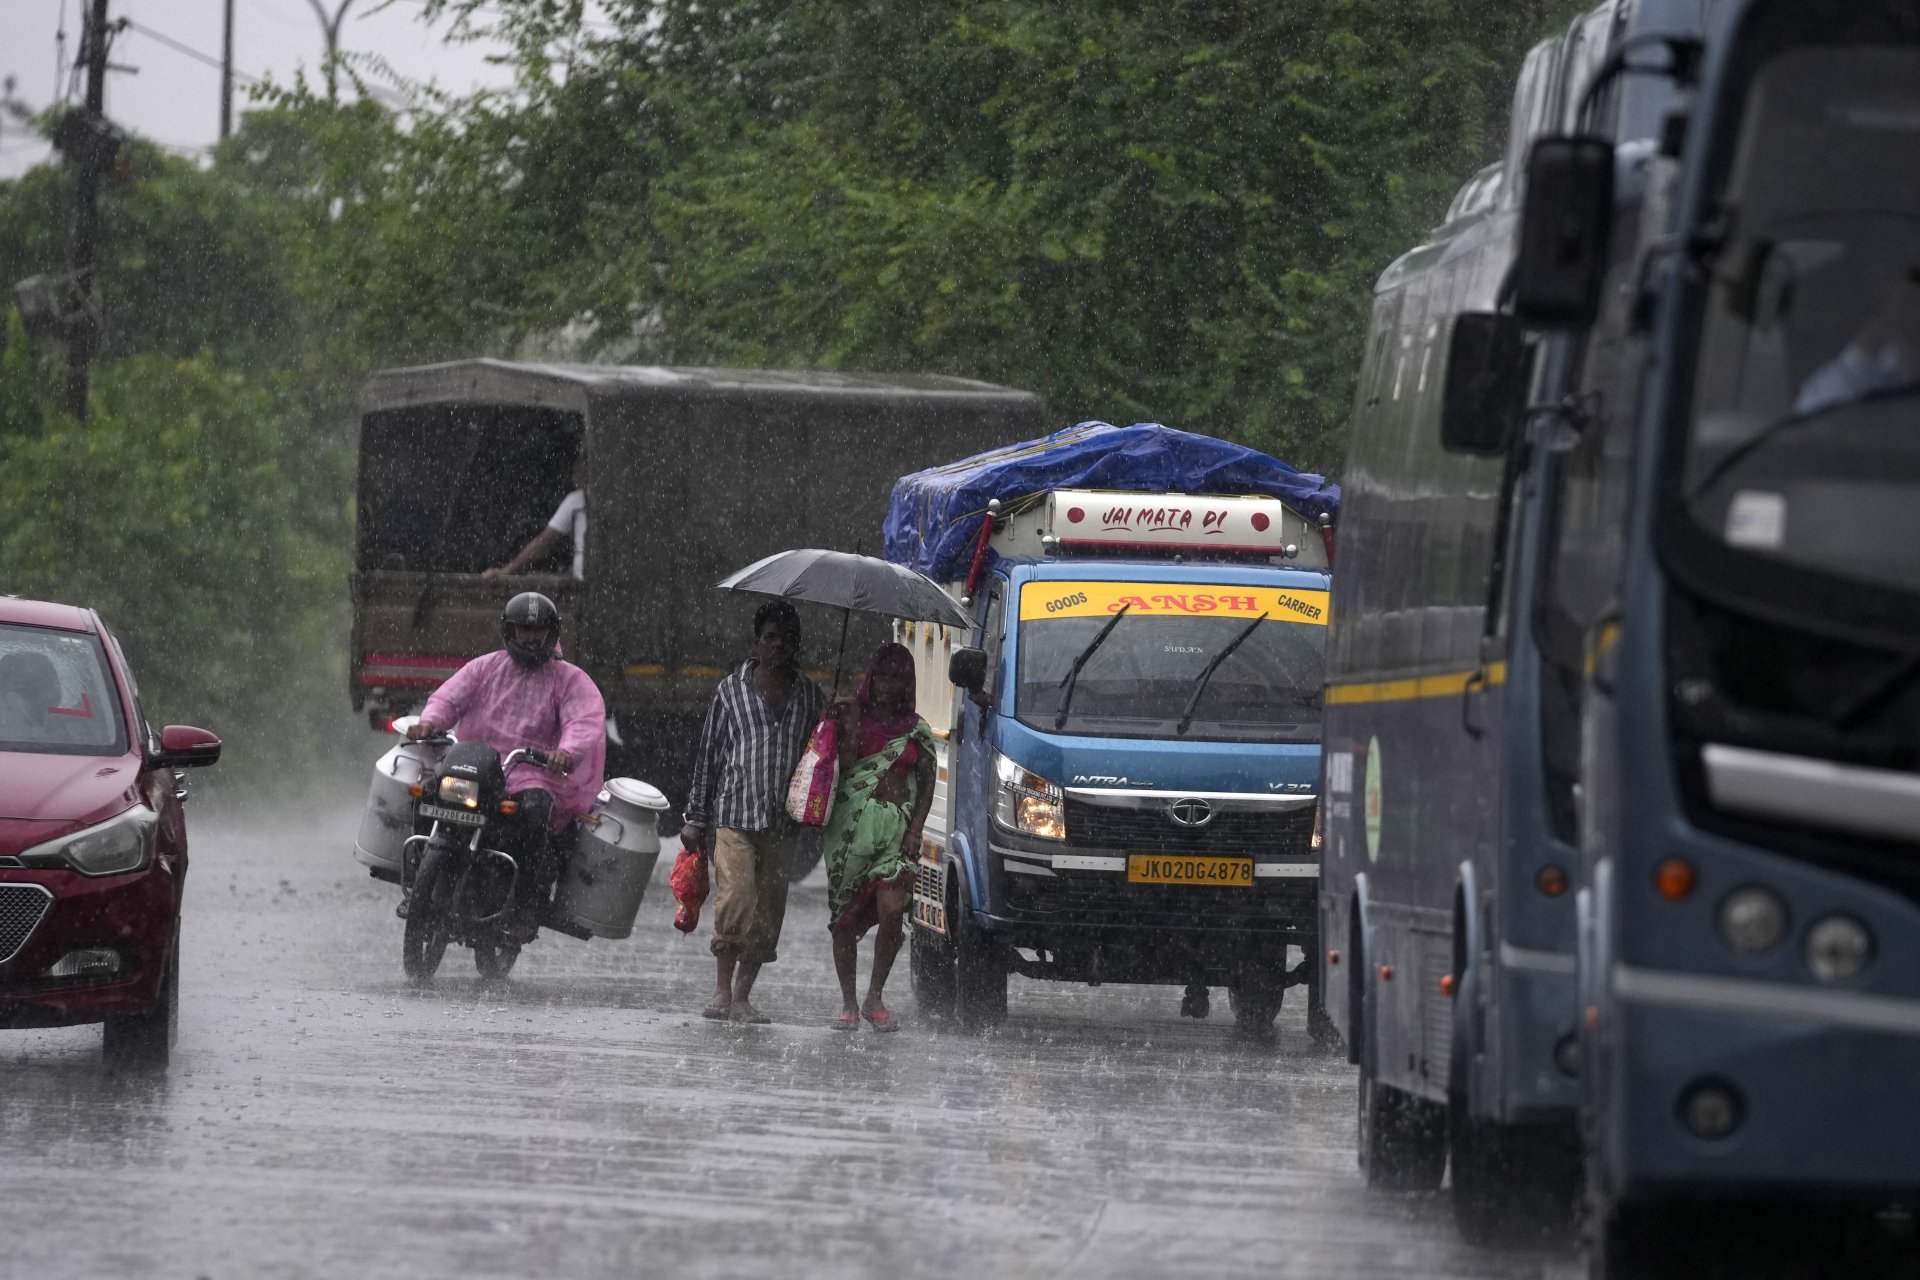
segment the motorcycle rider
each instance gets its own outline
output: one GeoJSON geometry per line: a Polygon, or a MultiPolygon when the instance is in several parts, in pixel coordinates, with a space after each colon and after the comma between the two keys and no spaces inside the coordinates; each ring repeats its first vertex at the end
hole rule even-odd
{"type": "Polygon", "coordinates": [[[557,655],[562,619],[553,601],[535,591],[515,595],[504,608],[499,626],[504,648],[469,661],[431,695],[419,721],[407,731],[412,740],[451,730],[464,740],[483,742],[505,756],[515,749],[532,748],[548,752],[546,769],[522,759],[506,776],[507,794],[517,802],[517,813],[505,823],[502,843],[521,866],[510,933],[523,944],[537,936],[541,908],[559,871],[558,859],[551,856],[552,834],[566,830],[577,815],[587,812],[605,781],[605,701],[589,675],[557,655]]]}

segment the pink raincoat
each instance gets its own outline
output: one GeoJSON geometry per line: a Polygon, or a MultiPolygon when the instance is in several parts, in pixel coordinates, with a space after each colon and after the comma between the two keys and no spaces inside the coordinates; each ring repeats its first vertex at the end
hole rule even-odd
{"type": "Polygon", "coordinates": [[[567,750],[576,759],[570,774],[562,776],[522,760],[507,775],[508,792],[540,787],[554,795],[553,828],[561,831],[576,815],[587,812],[605,781],[605,703],[598,689],[586,672],[556,656],[537,667],[521,666],[503,649],[472,659],[429,697],[422,717],[437,728],[452,730],[460,739],[484,742],[504,755],[520,747],[567,750]]]}

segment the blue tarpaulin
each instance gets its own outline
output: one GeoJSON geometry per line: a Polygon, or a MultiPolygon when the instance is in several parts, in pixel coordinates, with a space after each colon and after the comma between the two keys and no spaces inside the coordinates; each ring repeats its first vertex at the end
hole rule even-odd
{"type": "Polygon", "coordinates": [[[960,579],[970,564],[989,500],[999,499],[1005,507],[1055,488],[1081,488],[1148,493],[1263,495],[1277,498],[1310,519],[1338,515],[1339,486],[1245,446],[1148,422],[1121,427],[1090,420],[1035,441],[1024,442],[905,476],[895,484],[884,523],[885,556],[942,582],[960,579]]]}

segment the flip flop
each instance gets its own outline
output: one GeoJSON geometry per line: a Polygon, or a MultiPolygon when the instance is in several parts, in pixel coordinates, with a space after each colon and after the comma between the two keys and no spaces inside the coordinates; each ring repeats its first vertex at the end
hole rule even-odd
{"type": "Polygon", "coordinates": [[[863,1010],[862,1015],[872,1026],[875,1031],[881,1033],[890,1033],[897,1032],[899,1028],[890,1011],[883,1006],[872,1010],[863,1010]]]}
{"type": "Polygon", "coordinates": [[[714,1002],[709,1004],[700,1012],[703,1018],[711,1020],[730,1020],[732,1005],[724,1005],[714,1002]]]}
{"type": "Polygon", "coordinates": [[[860,1020],[859,1015],[848,1013],[842,1013],[833,1019],[829,1025],[834,1029],[848,1032],[857,1031],[860,1020]]]}

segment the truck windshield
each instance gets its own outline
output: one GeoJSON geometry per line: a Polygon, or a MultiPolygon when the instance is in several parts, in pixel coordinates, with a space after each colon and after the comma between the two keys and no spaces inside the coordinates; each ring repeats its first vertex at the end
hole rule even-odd
{"type": "Polygon", "coordinates": [[[1920,561],[1910,551],[1920,540],[1920,49],[1839,44],[1791,49],[1768,60],[1754,76],[1722,204],[1723,223],[1731,232],[1712,260],[1691,427],[1680,493],[1688,516],[1731,548],[1911,591],[1920,591],[1920,561]]]}
{"type": "Polygon", "coordinates": [[[1038,729],[1088,735],[1227,740],[1318,740],[1328,596],[1320,590],[1162,582],[1045,581],[1025,583],[1019,595],[1017,718],[1038,729]],[[1073,662],[1123,607],[1127,615],[1087,660],[1076,681],[1065,725],[1057,724],[1073,662]],[[1268,614],[1218,666],[1202,688],[1197,682],[1213,660],[1263,614],[1268,614]],[[1201,692],[1185,734],[1179,728],[1197,688],[1201,692]]]}

